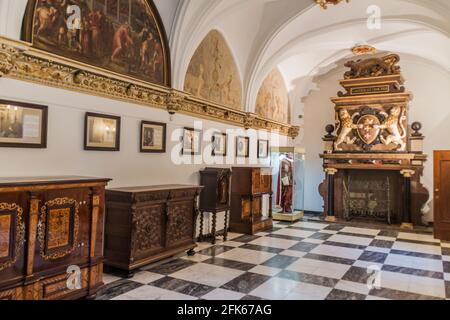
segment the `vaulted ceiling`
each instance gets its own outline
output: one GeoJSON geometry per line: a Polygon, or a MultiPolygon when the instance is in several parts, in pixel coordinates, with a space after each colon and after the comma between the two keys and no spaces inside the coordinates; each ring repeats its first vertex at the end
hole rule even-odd
{"type": "Polygon", "coordinates": [[[243,90],[243,99],[248,111],[253,111],[258,91],[267,74],[276,66],[280,69],[288,88],[292,90],[298,86],[309,87],[302,79],[309,79],[333,67],[336,62],[352,56],[350,49],[357,44],[366,43],[374,46],[381,51],[390,51],[431,61],[445,70],[450,72],[450,10],[450,2],[446,0],[353,0],[348,4],[344,2],[336,6],[331,6],[326,10],[322,10],[310,0],[169,0],[176,8],[170,34],[173,68],[173,85],[181,90],[191,57],[205,36],[213,29],[219,30],[225,37],[233,54],[241,77],[243,90]],[[381,29],[369,29],[366,24],[370,16],[377,9],[374,5],[381,9],[381,29]]]}

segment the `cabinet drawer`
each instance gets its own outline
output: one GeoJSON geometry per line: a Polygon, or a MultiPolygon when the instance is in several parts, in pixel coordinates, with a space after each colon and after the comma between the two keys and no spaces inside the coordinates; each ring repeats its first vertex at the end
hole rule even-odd
{"type": "Polygon", "coordinates": [[[20,286],[19,288],[9,289],[11,290],[0,291],[0,301],[3,300],[23,300],[23,290],[20,286]]]}
{"type": "Polygon", "coordinates": [[[79,290],[87,289],[88,285],[88,269],[86,268],[81,270],[80,278],[80,282],[81,288],[79,289],[72,289],[68,288],[67,281],[69,278],[69,274],[64,274],[54,277],[43,280],[40,284],[40,290],[42,293],[42,299],[47,300],[51,300],[58,299],[70,293],[73,293],[79,290]]]}

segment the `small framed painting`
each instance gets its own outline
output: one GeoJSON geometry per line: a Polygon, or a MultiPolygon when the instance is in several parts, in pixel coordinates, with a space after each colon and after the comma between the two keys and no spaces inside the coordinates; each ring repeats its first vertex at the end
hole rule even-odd
{"type": "Polygon", "coordinates": [[[0,147],[29,148],[47,148],[47,133],[48,107],[44,106],[19,102],[0,100],[0,147]]]}
{"type": "Polygon", "coordinates": [[[236,156],[240,158],[248,158],[249,156],[249,152],[250,138],[248,137],[244,137],[240,136],[236,138],[236,156]]]}
{"type": "Polygon", "coordinates": [[[184,128],[183,132],[182,143],[182,154],[189,155],[200,155],[201,153],[202,141],[201,142],[202,137],[202,133],[200,130],[196,130],[192,128],[184,128]]]}
{"type": "Polygon", "coordinates": [[[267,140],[258,140],[258,152],[258,158],[268,158],[269,156],[269,141],[267,140]]]}
{"type": "Polygon", "coordinates": [[[120,151],[120,140],[121,118],[116,116],[93,113],[86,113],[85,122],[85,142],[84,149],[92,151],[120,151]]]}
{"type": "Polygon", "coordinates": [[[147,121],[141,121],[141,140],[140,151],[143,153],[166,153],[166,124],[164,123],[151,122],[147,121]]]}
{"type": "Polygon", "coordinates": [[[227,154],[227,134],[223,133],[214,133],[212,137],[212,156],[221,156],[225,157],[227,154]]]}

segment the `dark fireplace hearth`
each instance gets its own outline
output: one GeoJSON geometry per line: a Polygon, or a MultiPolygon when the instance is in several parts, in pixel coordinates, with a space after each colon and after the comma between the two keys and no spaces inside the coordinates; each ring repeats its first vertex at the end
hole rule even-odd
{"type": "Polygon", "coordinates": [[[345,220],[360,219],[370,219],[384,221],[390,224],[395,223],[399,223],[401,218],[401,213],[399,209],[399,204],[396,195],[400,194],[399,189],[399,173],[390,171],[352,170],[346,170],[344,173],[342,191],[343,201],[343,212],[345,220]]]}

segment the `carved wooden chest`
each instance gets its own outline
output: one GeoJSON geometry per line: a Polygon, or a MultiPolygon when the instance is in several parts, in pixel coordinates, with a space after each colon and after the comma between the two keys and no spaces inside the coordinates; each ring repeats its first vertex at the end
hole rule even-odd
{"type": "Polygon", "coordinates": [[[197,199],[203,187],[197,186],[173,185],[166,185],[162,186],[135,187],[107,190],[106,195],[105,259],[105,265],[126,271],[133,277],[133,270],[156,261],[172,256],[187,250],[189,254],[194,254],[195,243],[196,223],[198,212],[197,199]]]}
{"type": "Polygon", "coordinates": [[[73,299],[85,297],[93,297],[103,284],[102,279],[103,263],[104,190],[109,179],[76,177],[54,177],[50,178],[0,178],[0,300],[40,300],[73,299]]]}

